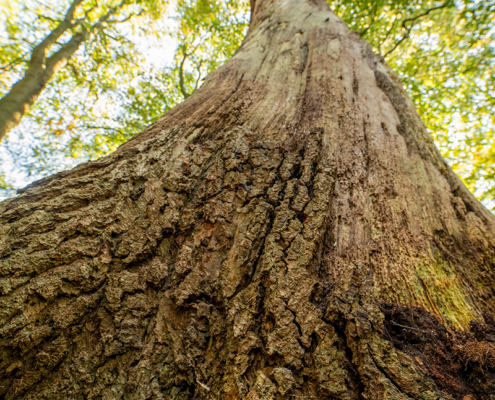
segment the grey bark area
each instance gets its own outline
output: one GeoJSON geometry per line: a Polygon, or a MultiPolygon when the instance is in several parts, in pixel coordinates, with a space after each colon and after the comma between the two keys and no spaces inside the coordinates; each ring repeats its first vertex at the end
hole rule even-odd
{"type": "Polygon", "coordinates": [[[202,87],[181,104],[109,156],[34,183],[15,198],[0,203],[0,398],[5,399],[388,399],[455,399],[455,391],[444,390],[449,364],[444,369],[432,368],[432,346],[415,353],[399,346],[397,337],[437,334],[449,341],[465,336],[475,320],[480,339],[454,349],[456,355],[474,348],[483,348],[480,358],[470,357],[474,380],[463,380],[463,393],[474,398],[492,399],[493,345],[486,334],[494,308],[494,217],[468,192],[440,156],[398,79],[378,56],[320,1],[257,0],[248,35],[235,57],[209,76],[202,87]],[[404,308],[413,320],[420,311],[436,330],[411,327],[406,319],[385,320],[404,308]]]}

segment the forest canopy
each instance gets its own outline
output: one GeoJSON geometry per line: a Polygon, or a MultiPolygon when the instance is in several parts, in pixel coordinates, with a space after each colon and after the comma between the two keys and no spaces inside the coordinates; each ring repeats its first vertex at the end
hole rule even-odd
{"type": "MultiPolygon", "coordinates": [[[[68,27],[43,50],[47,65],[79,38],[78,46],[47,82],[38,97],[16,126],[0,142],[0,197],[11,197],[18,188],[47,175],[108,154],[186,98],[200,86],[205,76],[232,56],[241,43],[249,25],[249,2],[245,0],[178,0],[174,1],[130,0],[0,0],[0,99],[5,98],[26,75],[41,45],[69,18],[68,27]]],[[[495,6],[495,0],[448,0],[444,1],[396,0],[359,1],[329,0],[330,6],[351,28],[372,45],[399,75],[442,154],[473,193],[491,210],[495,210],[495,155],[494,128],[495,6]]]]}

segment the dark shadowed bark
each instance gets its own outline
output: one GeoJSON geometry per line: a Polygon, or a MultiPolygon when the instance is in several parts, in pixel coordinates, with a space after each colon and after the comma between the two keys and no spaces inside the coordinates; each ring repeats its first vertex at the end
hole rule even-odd
{"type": "Polygon", "coordinates": [[[323,1],[256,0],[249,33],[235,57],[208,77],[203,86],[184,102],[109,156],[35,183],[16,198],[0,203],[1,342],[0,393],[5,399],[394,399],[493,398],[493,338],[495,234],[494,217],[470,194],[440,156],[398,79],[358,36],[350,32],[323,1]]]}

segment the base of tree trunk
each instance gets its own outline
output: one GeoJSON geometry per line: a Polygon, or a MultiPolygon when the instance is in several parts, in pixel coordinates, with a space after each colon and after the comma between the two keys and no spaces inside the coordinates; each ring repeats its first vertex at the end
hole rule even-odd
{"type": "Polygon", "coordinates": [[[399,306],[388,303],[381,303],[380,307],[385,316],[385,339],[389,340],[396,349],[412,357],[429,375],[442,393],[456,399],[493,399],[495,395],[495,321],[491,315],[485,315],[485,319],[489,324],[472,323],[471,331],[454,331],[441,324],[435,316],[421,308],[399,306]]]}

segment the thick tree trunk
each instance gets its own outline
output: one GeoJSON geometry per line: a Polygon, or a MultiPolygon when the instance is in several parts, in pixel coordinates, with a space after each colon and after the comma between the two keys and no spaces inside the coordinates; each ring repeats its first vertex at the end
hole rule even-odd
{"type": "Polygon", "coordinates": [[[476,201],[441,158],[405,91],[388,67],[320,1],[257,0],[249,32],[239,51],[229,62],[209,76],[202,88],[112,155],[32,184],[17,198],[1,203],[0,254],[1,330],[0,394],[6,399],[432,399],[471,396],[494,398],[492,374],[494,365],[490,313],[494,312],[495,219],[476,201]]]}

